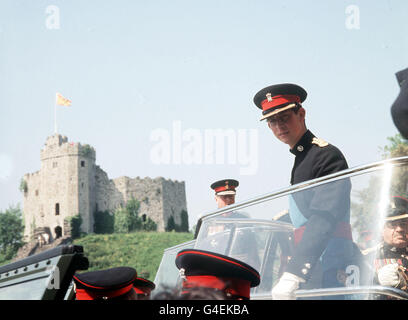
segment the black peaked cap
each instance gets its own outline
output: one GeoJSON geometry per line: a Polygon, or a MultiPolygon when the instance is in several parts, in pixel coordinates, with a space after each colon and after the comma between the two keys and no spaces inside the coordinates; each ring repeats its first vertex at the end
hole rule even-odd
{"type": "Polygon", "coordinates": [[[185,249],[180,251],[177,255],[175,263],[179,269],[184,268],[186,276],[197,276],[208,275],[227,278],[235,278],[249,281],[251,287],[256,287],[260,282],[260,275],[254,268],[243,262],[233,258],[213,252],[194,249],[185,249]]]}
{"type": "Polygon", "coordinates": [[[137,273],[135,269],[130,267],[118,267],[114,268],[77,274],[74,275],[74,279],[78,288],[84,288],[88,290],[112,290],[121,288],[133,282],[137,276],[137,273]]]}
{"type": "Polygon", "coordinates": [[[299,96],[301,102],[305,101],[307,96],[307,92],[300,86],[295,84],[287,83],[279,84],[269,86],[262,89],[254,96],[253,100],[255,104],[258,108],[262,110],[261,102],[266,99],[266,94],[271,92],[272,97],[278,95],[295,95],[299,96]]]}

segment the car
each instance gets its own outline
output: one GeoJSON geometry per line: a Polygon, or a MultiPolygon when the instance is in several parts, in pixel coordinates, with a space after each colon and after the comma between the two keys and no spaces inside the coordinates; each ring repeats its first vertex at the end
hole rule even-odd
{"type": "Polygon", "coordinates": [[[312,276],[305,286],[296,292],[296,297],[305,299],[376,299],[380,296],[388,296],[400,299],[408,299],[407,293],[396,288],[384,287],[375,284],[374,251],[376,246],[381,240],[381,231],[390,196],[405,194],[408,180],[408,157],[401,157],[377,162],[345,170],[319,178],[294,185],[204,214],[198,221],[195,240],[165,249],[155,280],[157,287],[180,286],[180,278],[174,262],[177,252],[183,249],[191,248],[215,252],[243,261],[257,270],[261,276],[261,285],[251,289],[251,299],[272,299],[271,290],[282,274],[292,254],[295,239],[298,235],[289,218],[289,206],[293,210],[325,210],[327,203],[331,205],[331,210],[339,210],[350,216],[350,222],[341,231],[349,234],[350,239],[347,258],[327,256],[318,263],[312,276]],[[343,266],[337,270],[336,279],[340,286],[321,286],[320,278],[324,267],[331,263],[343,266]],[[242,214],[234,215],[237,211],[242,214]]]}
{"type": "MultiPolygon", "coordinates": [[[[405,194],[408,183],[408,156],[380,161],[349,169],[319,178],[294,185],[204,214],[197,224],[195,239],[164,250],[163,256],[155,278],[156,292],[164,288],[179,286],[181,281],[175,262],[175,257],[180,250],[191,248],[204,250],[223,254],[247,263],[260,272],[261,280],[260,285],[251,289],[251,299],[267,300],[272,299],[271,290],[283,272],[293,252],[294,242],[299,235],[288,218],[291,210],[327,209],[327,204],[335,200],[336,205],[329,210],[343,210],[350,218],[349,231],[351,255],[344,258],[337,256],[328,258],[329,264],[334,257],[342,267],[337,270],[336,278],[340,286],[320,286],[319,276],[324,265],[323,261],[317,265],[311,278],[305,287],[296,291],[296,297],[302,299],[353,299],[364,300],[385,297],[407,300],[408,294],[404,291],[394,288],[376,285],[374,281],[376,271],[374,267],[376,246],[381,240],[381,230],[391,196],[405,194]],[[239,211],[241,215],[233,215],[239,211]]],[[[64,245],[0,267],[0,299],[17,300],[43,299],[56,300],[68,300],[73,299],[72,275],[78,270],[87,270],[89,263],[81,246],[64,245]]]]}
{"type": "Polygon", "coordinates": [[[84,255],[83,246],[69,245],[61,245],[43,252],[30,256],[20,260],[0,267],[0,300],[69,300],[73,298],[73,287],[72,278],[75,272],[79,270],[87,270],[89,266],[89,261],[84,255]]]}

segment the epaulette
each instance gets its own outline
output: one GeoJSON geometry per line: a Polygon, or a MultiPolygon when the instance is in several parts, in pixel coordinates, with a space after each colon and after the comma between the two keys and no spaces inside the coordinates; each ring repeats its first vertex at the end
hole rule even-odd
{"type": "Polygon", "coordinates": [[[328,142],[327,142],[324,140],[320,138],[314,137],[312,141],[312,144],[315,144],[319,146],[320,147],[325,147],[329,145],[328,142]]]}
{"type": "Polygon", "coordinates": [[[381,242],[380,244],[377,244],[376,246],[369,248],[366,249],[361,251],[362,254],[365,255],[366,255],[373,252],[378,250],[381,246],[381,242]]]}
{"type": "Polygon", "coordinates": [[[289,211],[285,209],[274,216],[273,215],[272,220],[276,221],[280,219],[282,217],[289,213],[289,211]]]}

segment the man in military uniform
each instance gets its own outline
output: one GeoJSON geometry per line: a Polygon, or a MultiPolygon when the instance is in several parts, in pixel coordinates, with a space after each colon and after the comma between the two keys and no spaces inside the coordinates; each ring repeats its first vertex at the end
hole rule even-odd
{"type": "MultiPolygon", "coordinates": [[[[215,182],[211,184],[210,188],[215,191],[215,199],[218,209],[220,209],[235,203],[236,189],[239,185],[239,181],[232,179],[224,179],[215,182]]],[[[232,211],[223,214],[224,217],[244,218],[248,218],[248,216],[242,213],[236,211],[232,211]]]]}
{"type": "MultiPolygon", "coordinates": [[[[293,197],[289,197],[289,213],[292,223],[295,227],[295,248],[286,270],[272,291],[273,299],[295,299],[294,291],[298,289],[301,283],[308,281],[314,268],[320,259],[323,268],[322,287],[340,286],[337,282],[337,274],[340,270],[345,257],[351,254],[352,247],[351,232],[351,227],[349,223],[350,193],[351,186],[349,180],[313,188],[303,192],[295,193],[293,197]]],[[[290,184],[296,184],[340,171],[348,168],[347,161],[339,149],[314,135],[306,126],[305,120],[306,112],[302,105],[306,98],[307,94],[303,88],[294,84],[280,84],[267,87],[259,91],[254,98],[255,105],[262,110],[262,120],[266,120],[269,127],[277,138],[290,147],[290,152],[296,156],[291,176],[290,184]]]]}
{"type": "MultiPolygon", "coordinates": [[[[374,262],[376,273],[375,282],[384,286],[394,287],[408,292],[407,282],[408,278],[408,274],[407,270],[408,266],[408,199],[396,195],[392,200],[385,222],[382,233],[383,240],[378,246],[374,248],[376,255],[374,262]]],[[[363,253],[369,254],[372,249],[363,253]]]]}
{"type": "Polygon", "coordinates": [[[401,134],[405,139],[408,139],[408,68],[403,70],[396,73],[396,75],[400,88],[400,92],[398,96],[394,102],[391,108],[391,112],[394,123],[401,134]]]}
{"type": "MultiPolygon", "coordinates": [[[[234,218],[241,219],[247,219],[248,215],[244,213],[236,211],[228,211],[217,217],[213,221],[206,224],[207,229],[202,231],[200,237],[196,243],[196,248],[232,255],[238,257],[254,267],[259,269],[260,263],[255,235],[252,230],[233,223],[229,223],[228,219],[234,218]],[[236,232],[236,237],[232,236],[231,232],[236,232]]],[[[224,208],[235,203],[236,189],[239,185],[239,181],[232,179],[222,179],[211,184],[210,188],[214,190],[215,194],[215,200],[219,209],[224,208]]]]}

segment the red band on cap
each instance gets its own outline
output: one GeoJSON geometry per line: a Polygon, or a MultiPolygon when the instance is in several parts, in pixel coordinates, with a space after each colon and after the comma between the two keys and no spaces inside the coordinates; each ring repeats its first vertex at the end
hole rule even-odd
{"type": "Polygon", "coordinates": [[[214,189],[216,193],[217,192],[229,190],[235,191],[235,187],[231,186],[225,187],[227,186],[220,186],[222,187],[218,187],[214,189]]]}
{"type": "Polygon", "coordinates": [[[181,251],[178,255],[177,253],[177,257],[186,254],[203,255],[207,256],[220,260],[225,261],[232,264],[236,265],[250,272],[254,275],[259,279],[260,279],[260,275],[252,270],[247,268],[241,264],[237,263],[237,262],[226,259],[218,256],[207,253],[194,251],[186,251],[182,252],[181,251]]]}
{"type": "Polygon", "coordinates": [[[135,290],[137,294],[149,294],[151,293],[151,289],[147,287],[138,287],[134,286],[134,290],[135,290]]]}
{"type": "Polygon", "coordinates": [[[188,288],[203,287],[211,288],[215,289],[222,290],[233,295],[244,297],[249,299],[250,293],[250,281],[241,279],[231,278],[223,278],[212,276],[187,276],[187,281],[183,281],[183,288],[188,289],[188,288]]]}
{"type": "Polygon", "coordinates": [[[125,287],[115,290],[106,291],[100,290],[99,292],[83,289],[76,289],[76,300],[94,300],[99,299],[104,297],[109,298],[113,298],[125,294],[131,290],[134,284],[130,284],[125,287]]]}
{"type": "Polygon", "coordinates": [[[295,95],[277,95],[273,97],[272,96],[272,101],[268,101],[268,99],[266,99],[261,102],[262,110],[265,111],[287,103],[300,103],[300,97],[295,95]]]}

